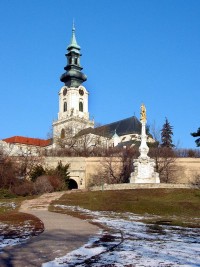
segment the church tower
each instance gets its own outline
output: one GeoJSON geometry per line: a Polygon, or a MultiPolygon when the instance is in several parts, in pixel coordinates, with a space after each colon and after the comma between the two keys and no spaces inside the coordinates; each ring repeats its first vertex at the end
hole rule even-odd
{"type": "Polygon", "coordinates": [[[67,64],[64,69],[65,73],[61,75],[60,79],[64,84],[61,89],[59,93],[59,105],[58,120],[53,122],[53,134],[54,138],[59,137],[63,138],[70,130],[75,135],[81,130],[90,127],[94,127],[94,122],[89,119],[88,104],[88,90],[81,84],[87,80],[86,75],[82,71],[80,60],[81,55],[80,51],[80,47],[77,43],[75,33],[75,28],[73,24],[72,31],[72,36],[70,44],[67,48],[67,52],[65,55],[67,59],[67,64]]]}

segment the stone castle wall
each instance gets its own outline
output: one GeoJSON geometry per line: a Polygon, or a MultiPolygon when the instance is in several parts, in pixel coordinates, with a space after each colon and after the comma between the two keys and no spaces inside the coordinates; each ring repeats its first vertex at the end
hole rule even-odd
{"type": "MultiPolygon", "coordinates": [[[[88,188],[92,179],[93,175],[97,174],[102,167],[105,159],[100,157],[87,157],[89,158],[81,157],[46,157],[45,160],[46,165],[49,166],[56,167],[58,162],[60,161],[64,164],[70,164],[70,170],[69,168],[71,178],[77,182],[79,189],[83,189],[88,188]]],[[[200,174],[200,158],[178,158],[176,161],[177,170],[176,171],[176,183],[183,184],[187,184],[194,179],[195,175],[200,174]]],[[[114,159],[117,163],[120,160],[116,158],[114,159]]]]}
{"type": "Polygon", "coordinates": [[[89,189],[93,191],[98,191],[103,190],[101,191],[108,190],[121,190],[138,189],[153,189],[157,188],[168,189],[172,189],[177,188],[182,189],[195,188],[189,184],[177,184],[155,183],[141,184],[143,183],[138,184],[124,183],[122,184],[106,184],[102,186],[94,186],[89,189]]]}
{"type": "Polygon", "coordinates": [[[198,173],[200,176],[200,158],[179,158],[176,160],[177,170],[177,182],[184,183],[189,183],[192,179],[193,181],[195,177],[198,173]]]}

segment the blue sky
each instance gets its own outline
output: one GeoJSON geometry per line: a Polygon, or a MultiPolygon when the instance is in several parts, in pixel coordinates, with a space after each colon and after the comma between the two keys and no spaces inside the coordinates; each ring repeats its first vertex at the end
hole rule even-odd
{"type": "Polygon", "coordinates": [[[57,119],[58,107],[58,92],[62,85],[59,79],[64,70],[66,63],[65,52],[71,38],[72,21],[75,20],[77,42],[81,46],[83,71],[89,79],[84,84],[90,93],[89,104],[90,115],[97,122],[103,124],[115,121],[135,115],[139,117],[141,103],[146,103],[148,124],[155,125],[157,129],[161,129],[166,117],[174,128],[174,142],[181,148],[195,148],[194,138],[189,135],[200,126],[199,114],[200,84],[200,0],[194,0],[76,0],[78,1],[60,0],[0,0],[0,7],[0,104],[1,124],[0,139],[16,135],[42,138],[46,138],[53,120],[57,119]]]}

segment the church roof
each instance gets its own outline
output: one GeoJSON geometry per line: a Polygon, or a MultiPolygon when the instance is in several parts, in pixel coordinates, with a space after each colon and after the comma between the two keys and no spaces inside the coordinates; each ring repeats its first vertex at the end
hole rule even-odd
{"type": "Polygon", "coordinates": [[[139,120],[134,116],[128,118],[114,122],[111,123],[106,125],[95,128],[96,131],[100,131],[105,130],[105,132],[107,132],[109,136],[111,135],[112,137],[115,133],[119,136],[126,135],[134,133],[139,134],[141,134],[141,124],[139,120]]]}
{"type": "Polygon", "coordinates": [[[27,145],[38,146],[43,147],[51,145],[52,141],[51,139],[47,139],[47,140],[44,139],[32,138],[20,136],[12,136],[14,137],[7,138],[2,140],[8,143],[19,144],[23,144],[27,145]]]}
{"type": "Polygon", "coordinates": [[[104,125],[99,127],[93,128],[88,128],[81,131],[80,131],[78,135],[83,135],[91,133],[94,134],[111,138],[115,133],[119,136],[121,136],[131,134],[141,134],[141,124],[139,120],[134,116],[131,117],[104,125]]]}

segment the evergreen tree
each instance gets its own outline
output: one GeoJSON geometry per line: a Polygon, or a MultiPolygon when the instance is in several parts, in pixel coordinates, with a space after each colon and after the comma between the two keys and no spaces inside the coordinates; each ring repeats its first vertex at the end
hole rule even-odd
{"type": "MultiPolygon", "coordinates": [[[[199,137],[200,135],[200,128],[198,128],[197,132],[192,133],[190,134],[194,137],[199,137]]],[[[199,138],[195,140],[195,142],[198,148],[199,146],[200,148],[200,138],[199,138]]]]}
{"type": "Polygon", "coordinates": [[[38,177],[43,175],[47,173],[46,172],[42,166],[42,165],[39,164],[39,165],[34,166],[32,170],[31,171],[29,176],[30,176],[31,181],[35,182],[38,177]]]}
{"type": "Polygon", "coordinates": [[[161,147],[171,148],[174,147],[172,140],[173,131],[172,130],[173,128],[168,121],[167,117],[165,120],[165,122],[161,131],[161,147]]]}
{"type": "Polygon", "coordinates": [[[70,166],[70,164],[63,165],[61,161],[59,161],[57,166],[55,170],[56,174],[64,181],[67,186],[70,178],[70,172],[68,170],[70,166]]]}

